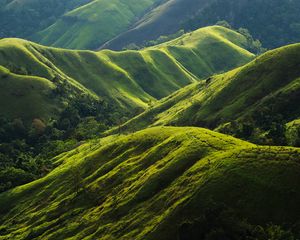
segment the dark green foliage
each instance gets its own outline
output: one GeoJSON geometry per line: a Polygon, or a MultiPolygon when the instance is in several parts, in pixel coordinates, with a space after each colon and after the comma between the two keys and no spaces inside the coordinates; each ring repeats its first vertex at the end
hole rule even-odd
{"type": "Polygon", "coordinates": [[[6,167],[8,168],[0,169],[0,192],[2,192],[17,186],[20,185],[27,183],[34,180],[37,177],[33,174],[20,168],[10,167],[6,167]]]}
{"type": "Polygon", "coordinates": [[[176,33],[165,36],[163,35],[156,39],[157,40],[152,40],[143,42],[143,44],[139,46],[137,44],[133,43],[130,44],[124,47],[123,50],[136,50],[143,49],[143,48],[152,46],[159,45],[159,44],[167,42],[175,39],[178,38],[184,34],[185,34],[185,31],[182,29],[177,32],[176,33]]]}
{"type": "Polygon", "coordinates": [[[81,144],[81,141],[97,137],[104,131],[113,125],[116,125],[119,121],[119,117],[111,112],[112,108],[107,105],[104,101],[96,101],[87,96],[83,96],[71,102],[60,115],[59,120],[54,120],[46,125],[41,119],[34,119],[31,125],[25,127],[21,119],[8,120],[3,117],[0,120],[0,169],[1,173],[0,178],[0,192],[31,181],[40,177],[52,170],[53,166],[50,159],[61,153],[68,151],[81,144]]]}
{"type": "Polygon", "coordinates": [[[41,1],[37,0],[16,2],[9,0],[0,0],[1,9],[0,10],[0,37],[28,37],[33,34],[42,29],[46,28],[52,24],[61,16],[66,12],[85,4],[91,1],[89,0],[72,0],[68,1],[64,0],[57,0],[41,1]]]}
{"type": "Polygon", "coordinates": [[[240,27],[249,29],[254,36],[262,41],[263,45],[269,48],[273,48],[285,45],[291,43],[298,42],[300,36],[300,32],[298,15],[300,7],[299,1],[279,0],[259,0],[247,1],[243,0],[238,2],[234,0],[214,0],[203,9],[195,10],[195,13],[184,23],[185,29],[193,30],[198,27],[216,23],[220,19],[225,20],[231,24],[235,28],[240,28],[240,27]]]}
{"type": "Polygon", "coordinates": [[[195,219],[182,222],[178,227],[178,240],[251,240],[296,240],[297,238],[293,232],[285,229],[281,226],[270,224],[263,227],[261,226],[252,225],[244,219],[241,219],[234,210],[228,208],[224,205],[218,205],[214,203],[211,203],[209,208],[200,216],[195,219]]]}

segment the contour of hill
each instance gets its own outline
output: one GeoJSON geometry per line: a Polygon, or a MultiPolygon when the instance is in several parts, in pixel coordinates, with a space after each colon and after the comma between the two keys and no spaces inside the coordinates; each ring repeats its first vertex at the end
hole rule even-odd
{"type": "Polygon", "coordinates": [[[155,106],[130,121],[123,126],[124,130],[131,131],[151,126],[163,125],[200,126],[227,131],[229,134],[234,126],[234,122],[253,125],[263,131],[269,131],[273,123],[284,124],[300,118],[300,106],[296,103],[300,102],[299,85],[300,72],[298,67],[300,63],[300,44],[295,44],[268,52],[242,67],[233,70],[227,73],[215,76],[208,80],[190,85],[163,99],[155,106]]]}
{"type": "Polygon", "coordinates": [[[117,0],[95,0],[87,4],[65,14],[52,25],[33,36],[33,40],[37,41],[41,44],[74,49],[96,49],[103,43],[113,38],[129,28],[138,18],[142,16],[144,12],[151,8],[155,4],[162,0],[129,0],[125,1],[117,0]]]}
{"type": "Polygon", "coordinates": [[[46,1],[38,0],[0,0],[0,37],[12,37],[29,38],[31,35],[48,27],[54,23],[66,12],[70,11],[88,3],[91,0],[50,0],[46,1]]]}
{"type": "MultiPolygon", "coordinates": [[[[203,129],[191,128],[158,127],[141,131],[130,135],[117,137],[113,136],[86,144],[72,151],[59,156],[55,160],[59,166],[44,178],[0,194],[0,239],[102,239],[186,239],[178,236],[180,224],[186,223],[195,224],[205,216],[205,211],[216,205],[225,206],[235,212],[243,219],[247,219],[251,224],[263,226],[268,223],[281,224],[290,227],[299,220],[300,205],[299,184],[300,178],[299,149],[279,147],[261,147],[224,135],[203,129]]],[[[183,229],[186,237],[198,230],[191,228],[183,229]]],[[[241,240],[247,232],[237,232],[241,240]]],[[[214,215],[208,215],[207,224],[214,215]]],[[[215,215],[217,221],[221,221],[221,216],[215,215]]],[[[226,228],[237,223],[225,224],[226,228]]],[[[202,231],[209,233],[209,225],[207,230],[202,231]]]]}
{"type": "MultiPolygon", "coordinates": [[[[149,103],[164,97],[181,88],[197,80],[208,76],[214,73],[228,70],[249,62],[255,56],[242,48],[246,40],[242,35],[221,27],[211,27],[196,31],[177,40],[155,47],[138,51],[131,51],[115,52],[106,50],[98,52],[86,51],[75,51],[45,47],[26,41],[18,39],[0,39],[0,64],[11,72],[10,77],[25,78],[19,83],[27,86],[26,78],[42,79],[54,88],[62,87],[65,93],[65,98],[75,97],[81,94],[89,95],[90,97],[103,99],[113,106],[118,111],[129,114],[137,110],[147,108],[149,103]]],[[[14,98],[11,94],[11,106],[25,99],[21,97],[14,98]]],[[[45,103],[50,101],[47,91],[37,93],[45,98],[45,103]]],[[[22,116],[27,109],[19,109],[18,118],[22,116]]],[[[54,112],[48,112],[47,116],[43,116],[43,109],[39,117],[46,117],[52,116],[54,112]]],[[[31,101],[26,104],[39,105],[40,101],[31,101]]],[[[11,92],[19,91],[11,85],[11,92]]],[[[6,83],[7,79],[2,77],[1,82],[6,83]]],[[[6,97],[7,92],[0,95],[6,97]]],[[[31,117],[37,117],[35,112],[31,117]]],[[[4,87],[0,91],[7,91],[4,87]]]]}
{"type": "Polygon", "coordinates": [[[297,1],[281,0],[256,0],[254,1],[244,0],[170,0],[162,3],[148,13],[127,31],[103,45],[104,48],[117,49],[121,49],[131,43],[135,43],[140,45],[147,41],[156,39],[162,35],[172,34],[181,29],[187,30],[191,30],[208,25],[212,25],[221,20],[225,20],[231,24],[235,29],[241,27],[249,29],[252,35],[262,41],[263,45],[269,48],[274,48],[299,41],[300,33],[298,17],[298,13],[300,9],[300,3],[297,1]]]}
{"type": "Polygon", "coordinates": [[[50,0],[46,2],[39,0],[0,0],[0,37],[19,37],[37,41],[42,44],[75,49],[96,49],[100,47],[112,49],[121,49],[131,43],[136,43],[140,45],[150,40],[154,40],[163,35],[173,34],[181,29],[188,31],[215,24],[221,20],[226,20],[235,28],[248,28],[254,37],[262,41],[265,47],[272,48],[299,41],[300,34],[298,16],[300,5],[299,1],[281,0],[258,0],[252,1],[244,0],[138,0],[123,1],[119,0],[74,0],[66,1],[50,0]]]}

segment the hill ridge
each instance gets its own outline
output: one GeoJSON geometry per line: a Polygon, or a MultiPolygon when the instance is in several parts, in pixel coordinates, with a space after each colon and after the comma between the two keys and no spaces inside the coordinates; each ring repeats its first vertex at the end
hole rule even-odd
{"type": "Polygon", "coordinates": [[[3,223],[0,234],[0,239],[16,238],[21,239],[64,239],[70,237],[92,239],[98,238],[105,239],[155,239],[159,238],[168,240],[178,237],[179,225],[187,220],[195,221],[194,216],[200,216],[212,201],[230,206],[242,216],[248,216],[252,224],[266,224],[271,222],[292,224],[300,210],[296,200],[300,197],[297,193],[289,200],[285,196],[290,189],[298,189],[297,180],[299,180],[299,149],[293,148],[257,146],[228,136],[205,129],[181,127],[155,127],[125,136],[113,136],[87,143],[72,151],[58,156],[55,160],[60,166],[46,177],[28,184],[0,194],[0,203],[7,208],[0,210],[0,218],[3,223]],[[268,215],[269,210],[279,206],[286,206],[282,201],[288,201],[290,205],[281,211],[268,215]],[[251,206],[243,203],[251,200],[251,206]],[[253,194],[262,198],[253,199],[253,194]],[[16,232],[16,225],[20,231],[16,232]],[[260,203],[263,198],[264,204],[260,203]],[[78,219],[82,219],[79,224],[78,219]]]}
{"type": "Polygon", "coordinates": [[[144,109],[148,107],[148,103],[166,96],[182,87],[220,71],[225,71],[243,64],[255,57],[248,51],[233,47],[238,44],[242,47],[247,43],[245,37],[228,29],[219,27],[210,27],[184,36],[185,45],[180,45],[175,41],[168,42],[166,48],[164,45],[148,48],[138,51],[131,50],[120,52],[105,50],[97,52],[86,50],[68,50],[51,47],[47,47],[28,41],[14,38],[0,40],[0,64],[12,71],[22,72],[26,75],[34,75],[52,80],[57,78],[64,79],[69,83],[77,88],[79,92],[89,95],[94,98],[100,97],[108,100],[119,109],[128,113],[135,109],[144,109]],[[228,43],[225,38],[216,41],[211,38],[216,30],[228,35],[228,40],[235,42],[234,46],[228,43]],[[216,57],[207,57],[206,51],[214,52],[216,57]],[[224,49],[224,54],[218,51],[224,49]],[[205,41],[205,48],[201,41],[205,41]]]}

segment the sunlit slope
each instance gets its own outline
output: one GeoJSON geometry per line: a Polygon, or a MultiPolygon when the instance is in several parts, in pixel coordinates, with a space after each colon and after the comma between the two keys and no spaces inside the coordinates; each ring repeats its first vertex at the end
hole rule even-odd
{"type": "Polygon", "coordinates": [[[248,64],[224,74],[214,76],[213,78],[186,87],[159,102],[156,106],[127,123],[123,128],[131,131],[149,126],[162,125],[182,125],[187,126],[192,125],[203,126],[211,128],[224,127],[223,124],[233,121],[245,123],[251,122],[255,125],[266,130],[278,118],[287,123],[299,118],[300,114],[299,102],[300,93],[299,83],[300,72],[299,68],[300,62],[300,44],[295,44],[271,51],[259,57],[248,64]]]}
{"type": "MultiPolygon", "coordinates": [[[[124,32],[115,38],[107,42],[105,46],[112,49],[121,49],[131,43],[141,44],[145,41],[153,40],[158,38],[159,36],[172,34],[183,28],[182,24],[188,19],[195,15],[199,10],[200,14],[202,9],[214,2],[206,0],[168,0],[163,2],[147,13],[133,26],[129,30],[124,32]]],[[[206,25],[211,25],[216,23],[217,21],[214,22],[206,25]]]]}
{"type": "Polygon", "coordinates": [[[298,14],[300,7],[299,1],[281,0],[254,0],[252,1],[244,0],[168,0],[163,2],[155,8],[147,13],[134,25],[129,29],[107,43],[105,46],[111,49],[121,49],[131,43],[135,43],[139,45],[150,40],[154,40],[163,35],[168,35],[176,32],[181,29],[188,31],[197,29],[197,28],[215,24],[219,21],[225,20],[235,28],[246,28],[268,48],[273,48],[300,41],[299,40],[298,14]]]}
{"type": "Polygon", "coordinates": [[[144,12],[153,6],[153,5],[160,0],[129,0],[125,1],[119,0],[95,0],[90,3],[75,9],[67,13],[52,25],[44,30],[36,34],[33,38],[36,41],[42,44],[66,48],[77,49],[96,49],[103,43],[113,38],[130,27],[138,18],[142,16],[144,12]]]}
{"type": "Polygon", "coordinates": [[[300,208],[299,182],[300,180],[299,149],[278,147],[261,147],[230,137],[204,129],[188,128],[160,127],[141,131],[128,136],[111,137],[83,145],[77,149],[56,158],[57,163],[62,164],[47,176],[39,180],[4,193],[0,195],[0,218],[2,225],[0,229],[0,239],[130,239],[177,239],[180,223],[197,221],[212,204],[223,204],[237,212],[242,218],[246,218],[253,224],[265,224],[270,222],[290,226],[298,220],[300,208]]]}
{"type": "MultiPolygon", "coordinates": [[[[67,94],[72,90],[93,96],[102,98],[114,106],[119,111],[126,113],[147,108],[149,103],[164,97],[181,88],[202,78],[209,76],[214,73],[231,69],[250,61],[255,56],[242,48],[245,39],[240,35],[225,28],[211,27],[196,32],[160,46],[150,48],[139,51],[131,51],[115,52],[107,50],[98,52],[67,50],[46,47],[18,39],[0,39],[0,64],[14,73],[19,75],[45,78],[58,87],[58,82],[68,85],[67,94]],[[207,54],[207,48],[211,55],[207,54]]],[[[39,104],[38,100],[32,104],[39,104]]]]}
{"type": "Polygon", "coordinates": [[[209,27],[201,28],[193,32],[187,33],[176,39],[154,47],[152,48],[163,50],[173,56],[176,60],[182,64],[182,66],[198,77],[201,78],[224,71],[235,68],[237,66],[236,62],[240,62],[242,64],[247,62],[254,56],[246,50],[247,46],[247,39],[239,33],[230,29],[218,26],[211,26],[209,27]]]}
{"type": "Polygon", "coordinates": [[[63,107],[61,103],[54,99],[49,96],[55,87],[55,85],[46,79],[37,77],[17,75],[10,72],[7,69],[0,66],[0,84],[1,90],[0,103],[1,115],[5,113],[5,117],[14,119],[19,117],[21,115],[26,119],[32,119],[39,116],[49,116],[49,113],[55,114],[63,107]]]}

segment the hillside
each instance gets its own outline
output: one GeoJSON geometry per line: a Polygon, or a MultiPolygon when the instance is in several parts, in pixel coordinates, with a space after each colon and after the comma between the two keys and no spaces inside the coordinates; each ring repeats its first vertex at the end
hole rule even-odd
{"type": "MultiPolygon", "coordinates": [[[[195,128],[183,128],[159,127],[138,132],[128,136],[110,137],[88,143],[70,152],[57,157],[55,161],[59,166],[44,178],[1,194],[0,205],[6,207],[0,209],[0,239],[108,239],[185,239],[184,236],[208,236],[218,229],[223,230],[217,234],[223,239],[226,235],[238,239],[257,234],[253,229],[256,225],[266,226],[270,222],[291,228],[298,221],[300,194],[299,183],[300,169],[299,161],[300,153],[299,149],[278,147],[261,147],[208,130],[195,128]],[[202,226],[202,232],[197,228],[197,224],[207,224],[202,226]],[[241,219],[248,219],[248,224],[241,219]]],[[[300,230],[295,227],[294,231],[300,230]]]]}
{"type": "Polygon", "coordinates": [[[13,37],[28,38],[35,33],[44,29],[48,27],[57,21],[64,13],[72,10],[77,8],[90,2],[92,0],[50,0],[46,1],[38,0],[0,0],[0,37],[13,37]]]}
{"type": "MultiPolygon", "coordinates": [[[[151,101],[164,97],[186,85],[194,82],[199,78],[204,78],[214,73],[229,70],[250,61],[254,55],[243,49],[246,40],[242,35],[221,27],[211,27],[198,30],[181,38],[159,46],[139,51],[133,51],[115,52],[106,50],[98,52],[86,51],[75,51],[45,47],[27,41],[15,39],[6,39],[0,40],[0,64],[15,74],[19,75],[36,77],[45,79],[48,83],[64,89],[68,98],[73,91],[89,95],[94,98],[101,98],[108,102],[120,112],[125,114],[129,114],[137,110],[145,109],[151,101]]],[[[43,114],[35,117],[48,117],[43,114]]],[[[33,101],[33,104],[39,104],[39,101],[33,101]]],[[[20,118],[23,112],[18,111],[20,118]]],[[[54,116],[49,111],[48,116],[54,116]]]]}
{"type": "Polygon", "coordinates": [[[103,48],[117,49],[121,49],[131,43],[135,43],[141,45],[145,42],[156,39],[162,35],[167,35],[172,34],[181,29],[188,31],[196,29],[200,27],[216,24],[219,20],[225,20],[231,24],[234,28],[246,28],[250,30],[251,34],[262,42],[265,47],[269,48],[273,48],[285,45],[291,43],[299,42],[300,34],[298,15],[300,8],[300,2],[287,0],[253,0],[255,1],[244,0],[168,0],[157,6],[156,8],[149,12],[132,27],[127,31],[121,34],[104,45],[103,48]]]}
{"type": "Polygon", "coordinates": [[[96,49],[103,43],[113,38],[129,28],[133,23],[155,4],[161,2],[161,0],[129,0],[125,1],[119,0],[95,0],[90,3],[75,9],[65,14],[52,25],[40,32],[36,34],[32,37],[33,40],[45,45],[49,45],[59,47],[75,49],[96,49]]]}
{"type": "Polygon", "coordinates": [[[178,91],[172,95],[162,100],[154,107],[131,120],[123,126],[123,131],[132,131],[151,126],[163,125],[196,126],[206,127],[217,130],[256,142],[261,142],[271,144],[286,144],[284,133],[285,124],[290,122],[299,118],[300,114],[300,106],[294,103],[299,102],[300,91],[299,84],[300,44],[295,44],[270,51],[259,57],[248,64],[224,74],[218,75],[201,82],[188,86],[178,91]]]}
{"type": "Polygon", "coordinates": [[[284,0],[257,0],[253,1],[245,0],[131,0],[124,1],[120,0],[50,0],[46,3],[41,0],[0,0],[0,37],[19,37],[35,41],[41,44],[73,49],[98,49],[99,47],[119,50],[132,43],[142,45],[146,42],[157,39],[162,35],[173,34],[182,28],[187,32],[203,27],[215,24],[219,21],[226,20],[236,29],[241,28],[248,28],[254,37],[262,41],[264,46],[268,48],[273,48],[300,41],[300,32],[298,16],[300,8],[300,3],[296,1],[284,0]]]}
{"type": "Polygon", "coordinates": [[[111,127],[119,125],[151,106],[158,100],[189,84],[197,82],[198,78],[204,78],[216,72],[222,72],[248,62],[255,56],[242,48],[246,39],[239,34],[218,26],[202,29],[166,44],[139,51],[131,51],[115,52],[106,50],[98,52],[69,50],[45,47],[20,39],[0,39],[0,188],[0,192],[41,177],[52,169],[54,165],[48,160],[60,153],[72,149],[81,144],[84,140],[96,137],[111,127]]]}

